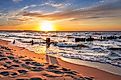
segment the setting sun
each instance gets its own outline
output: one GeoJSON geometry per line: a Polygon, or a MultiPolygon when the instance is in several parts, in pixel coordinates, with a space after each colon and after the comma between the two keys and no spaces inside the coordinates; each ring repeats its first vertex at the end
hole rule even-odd
{"type": "Polygon", "coordinates": [[[42,21],[40,26],[40,30],[43,31],[53,31],[54,30],[54,26],[52,22],[48,21],[42,21]]]}

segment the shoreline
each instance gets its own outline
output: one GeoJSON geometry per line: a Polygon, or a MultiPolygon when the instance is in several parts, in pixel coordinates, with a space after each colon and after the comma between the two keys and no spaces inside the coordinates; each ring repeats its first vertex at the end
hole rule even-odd
{"type": "MultiPolygon", "coordinates": [[[[61,67],[69,68],[70,69],[76,71],[84,76],[91,76],[95,78],[95,80],[121,80],[121,76],[115,75],[101,70],[94,68],[82,65],[79,65],[67,62],[59,58],[55,57],[54,61],[56,62],[53,63],[58,63],[61,67]],[[57,62],[55,61],[57,60],[57,62]]],[[[10,44],[7,44],[11,42],[10,41],[0,40],[0,43],[3,43],[1,44],[0,45],[2,45],[11,49],[12,49],[13,53],[18,56],[22,56],[21,55],[32,59],[40,63],[47,63],[46,59],[48,56],[49,55],[41,54],[37,54],[22,47],[14,46],[10,44]],[[26,53],[26,54],[23,53],[27,52],[26,53]]],[[[49,56],[50,59],[52,56],[49,56]]]]}
{"type": "Polygon", "coordinates": [[[63,60],[59,59],[58,60],[59,63],[64,63],[59,65],[61,65],[72,69],[73,70],[74,70],[78,72],[84,76],[90,75],[91,76],[95,78],[95,80],[121,80],[121,76],[109,73],[110,72],[106,72],[95,68],[82,65],[74,64],[70,63],[65,61],[65,63],[63,60]],[[65,64],[67,65],[62,65],[65,64]],[[72,66],[73,66],[73,67],[72,68],[72,66]]]}
{"type": "Polygon", "coordinates": [[[115,75],[121,76],[121,68],[119,67],[113,66],[109,64],[107,64],[95,62],[86,61],[74,59],[61,57],[58,57],[55,55],[48,54],[49,56],[56,57],[66,62],[67,62],[77,65],[90,67],[98,69],[115,75]]]}
{"type": "Polygon", "coordinates": [[[54,63],[57,64],[55,63],[59,64],[59,65],[64,67],[67,68],[74,70],[78,72],[84,76],[91,75],[89,76],[95,77],[95,80],[121,80],[121,76],[119,75],[113,74],[99,69],[92,67],[91,67],[84,65],[76,64],[75,62],[75,64],[68,61],[62,60],[62,58],[57,57],[49,55],[46,56],[49,58],[49,63],[52,64],[54,63]],[[55,62],[51,62],[51,57],[52,59],[55,58],[54,60],[57,60],[55,62]]]}
{"type": "Polygon", "coordinates": [[[68,59],[62,57],[61,60],[68,62],[73,64],[82,65],[94,68],[107,72],[109,72],[109,73],[121,76],[121,68],[115,66],[109,65],[111,64],[106,64],[97,62],[93,62],[80,60],[68,59]],[[74,61],[75,61],[75,62],[74,63],[74,61]]]}

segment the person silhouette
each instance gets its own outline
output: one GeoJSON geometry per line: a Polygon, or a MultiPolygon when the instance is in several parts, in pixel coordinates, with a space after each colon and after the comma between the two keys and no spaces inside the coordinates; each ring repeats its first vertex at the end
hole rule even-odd
{"type": "Polygon", "coordinates": [[[46,48],[49,48],[51,43],[50,42],[50,38],[46,38],[46,48]]]}
{"type": "Polygon", "coordinates": [[[15,40],[14,39],[13,44],[15,44],[15,40]]]}
{"type": "Polygon", "coordinates": [[[34,43],[33,39],[31,42],[31,45],[35,44],[34,43]]]}

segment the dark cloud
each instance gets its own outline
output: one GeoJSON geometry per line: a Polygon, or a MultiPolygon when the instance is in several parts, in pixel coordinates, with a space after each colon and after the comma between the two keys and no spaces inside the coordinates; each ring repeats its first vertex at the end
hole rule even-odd
{"type": "Polygon", "coordinates": [[[29,18],[25,19],[23,18],[8,18],[8,20],[13,20],[18,21],[22,21],[22,22],[30,20],[29,18]]]}
{"type": "Polygon", "coordinates": [[[25,11],[21,13],[23,16],[28,16],[39,17],[43,17],[43,14],[41,13],[35,12],[31,12],[25,11]]]}

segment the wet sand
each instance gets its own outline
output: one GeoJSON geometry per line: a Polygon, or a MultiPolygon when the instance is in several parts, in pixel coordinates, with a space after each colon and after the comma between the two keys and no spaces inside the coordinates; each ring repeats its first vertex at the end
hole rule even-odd
{"type": "MultiPolygon", "coordinates": [[[[78,72],[83,76],[88,76],[93,77],[97,80],[121,80],[121,76],[112,74],[98,69],[86,66],[83,65],[73,64],[70,63],[62,60],[61,58],[57,58],[55,57],[55,59],[53,60],[57,60],[56,61],[59,65],[64,67],[67,68],[74,70],[78,72]]],[[[54,57],[52,56],[46,56],[49,57],[51,59],[53,59],[54,57]]],[[[53,64],[51,61],[49,63],[53,64]]]]}

